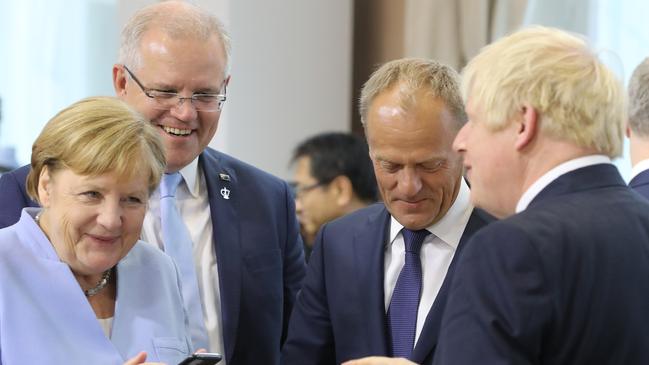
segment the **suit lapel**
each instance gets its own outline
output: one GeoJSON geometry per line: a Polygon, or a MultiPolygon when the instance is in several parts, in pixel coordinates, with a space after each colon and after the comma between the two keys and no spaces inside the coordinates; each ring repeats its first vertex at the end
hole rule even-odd
{"type": "Polygon", "coordinates": [[[388,355],[387,325],[385,316],[383,283],[384,279],[384,251],[388,236],[390,217],[386,209],[383,208],[369,216],[366,225],[359,228],[356,232],[353,242],[357,283],[355,287],[359,289],[359,302],[362,315],[361,321],[366,327],[365,339],[368,346],[368,353],[379,355],[388,355]]]}
{"type": "Polygon", "coordinates": [[[437,342],[443,314],[447,300],[449,290],[456,263],[459,259],[461,252],[469,238],[478,230],[483,227],[486,223],[492,219],[484,212],[474,208],[465,228],[442,285],[428,314],[425,322],[412,355],[412,360],[419,364],[432,363],[432,355],[435,349],[437,342]]]}
{"type": "Polygon", "coordinates": [[[241,271],[240,266],[241,262],[240,231],[236,210],[238,202],[237,179],[235,171],[225,166],[221,166],[219,156],[206,150],[201,156],[200,160],[206,180],[208,192],[213,233],[218,270],[221,303],[222,329],[226,360],[229,364],[234,350],[239,317],[239,306],[242,293],[241,284],[241,271]]]}

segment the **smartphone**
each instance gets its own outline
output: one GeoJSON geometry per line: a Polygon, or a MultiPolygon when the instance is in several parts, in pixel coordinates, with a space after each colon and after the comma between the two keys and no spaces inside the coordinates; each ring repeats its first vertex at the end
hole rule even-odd
{"type": "Polygon", "coordinates": [[[184,360],[177,365],[213,365],[218,363],[222,359],[222,355],[218,353],[195,353],[184,360]]]}

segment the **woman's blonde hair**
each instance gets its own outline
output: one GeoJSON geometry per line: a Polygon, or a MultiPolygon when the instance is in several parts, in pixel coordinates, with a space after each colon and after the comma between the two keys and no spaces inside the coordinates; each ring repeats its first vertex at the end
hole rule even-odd
{"type": "Polygon", "coordinates": [[[157,188],[166,163],[163,144],[157,131],[145,118],[122,101],[111,97],[92,97],[77,102],[66,108],[53,117],[45,126],[32,146],[31,169],[27,178],[27,192],[31,198],[38,201],[38,183],[42,169],[46,166],[51,174],[62,169],[69,169],[77,174],[95,176],[110,172],[127,179],[142,171],[148,172],[148,189],[150,193],[157,188]]]}

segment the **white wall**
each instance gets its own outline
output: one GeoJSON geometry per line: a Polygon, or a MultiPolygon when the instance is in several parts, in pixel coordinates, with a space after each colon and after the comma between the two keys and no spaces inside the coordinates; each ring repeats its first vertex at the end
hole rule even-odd
{"type": "MultiPolygon", "coordinates": [[[[352,23],[353,2],[348,0],[204,0],[194,2],[215,13],[225,24],[231,35],[233,48],[231,67],[232,80],[228,89],[228,97],[216,136],[210,145],[283,178],[289,178],[288,163],[292,149],[301,140],[315,133],[334,130],[350,131],[352,52],[352,23]]],[[[155,1],[137,0],[119,0],[120,27],[137,8],[155,1]]]]}
{"type": "Polygon", "coordinates": [[[0,81],[0,96],[2,100],[2,124],[0,128],[0,146],[15,146],[17,162],[21,165],[29,162],[32,143],[48,120],[63,108],[82,98],[94,95],[114,95],[110,71],[116,55],[117,40],[115,4],[113,0],[24,0],[0,2],[0,81]]]}

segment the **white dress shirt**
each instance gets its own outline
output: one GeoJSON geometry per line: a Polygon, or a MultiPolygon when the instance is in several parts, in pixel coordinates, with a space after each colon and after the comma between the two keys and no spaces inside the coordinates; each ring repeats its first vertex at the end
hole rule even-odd
{"type": "Polygon", "coordinates": [[[99,323],[103,331],[107,338],[111,338],[113,319],[115,317],[111,317],[107,318],[98,318],[99,323]]]}
{"type": "Polygon", "coordinates": [[[612,163],[609,157],[604,155],[590,155],[570,160],[558,165],[547,172],[534,182],[525,192],[518,201],[516,208],[516,214],[526,209],[531,202],[542,190],[559,177],[569,172],[585,167],[598,164],[610,164],[612,163]]]}
{"type": "MultiPolygon", "coordinates": [[[[416,329],[415,344],[418,339],[428,314],[440,289],[473,209],[469,197],[470,193],[467,185],[462,178],[459,192],[456,199],[445,215],[436,223],[426,228],[432,233],[426,237],[421,247],[420,256],[422,268],[422,291],[418,309],[416,329]]],[[[392,216],[390,229],[389,244],[385,247],[384,272],[384,286],[385,308],[387,313],[396,283],[405,261],[404,239],[401,231],[404,227],[392,216]]]]}
{"type": "MultiPolygon", "coordinates": [[[[224,354],[220,292],[217,264],[213,241],[213,229],[206,181],[203,171],[198,167],[198,158],[180,170],[182,180],[176,192],[177,206],[185,224],[188,228],[193,244],[193,256],[204,318],[207,332],[209,337],[209,346],[208,351],[224,354]]],[[[160,220],[160,195],[157,189],[152,195],[149,201],[149,208],[145,217],[142,233],[142,240],[157,245],[160,249],[164,250],[160,220]]],[[[225,365],[225,355],[219,364],[225,365]]]]}

